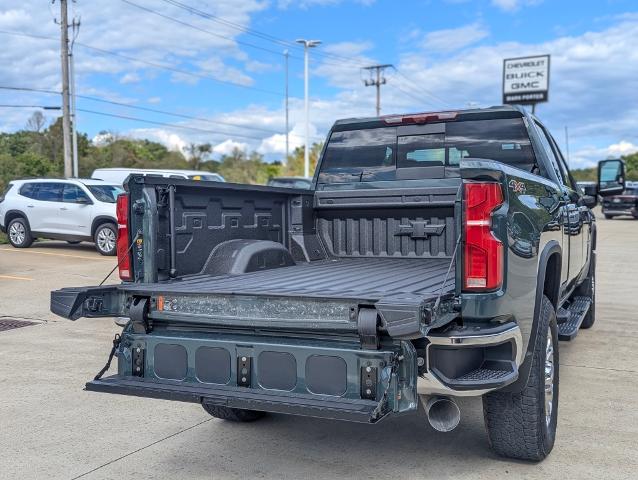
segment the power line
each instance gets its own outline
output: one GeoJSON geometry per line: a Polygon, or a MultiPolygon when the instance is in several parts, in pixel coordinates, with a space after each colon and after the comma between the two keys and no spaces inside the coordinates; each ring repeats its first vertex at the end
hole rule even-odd
{"type": "Polygon", "coordinates": [[[0,108],[37,108],[47,110],[59,110],[62,108],[59,106],[35,105],[13,104],[12,104],[0,104],[0,108]]]}
{"type": "MultiPolygon", "coordinates": [[[[164,2],[193,14],[234,29],[243,33],[249,34],[281,46],[289,48],[299,48],[299,46],[293,42],[282,39],[261,31],[230,21],[188,5],[176,0],[162,0],[164,2]]],[[[357,66],[365,66],[365,63],[355,58],[323,51],[317,52],[317,56],[333,58],[344,62],[357,64],[357,66]]]]}
{"type": "MultiPolygon", "coordinates": [[[[81,99],[103,103],[143,111],[203,122],[250,130],[258,131],[270,134],[283,135],[284,133],[276,130],[259,127],[216,120],[179,113],[165,110],[129,104],[97,97],[77,94],[76,97],[81,99]]],[[[23,87],[0,86],[0,90],[23,91],[50,94],[60,94],[60,91],[23,87]]],[[[313,136],[311,138],[323,141],[323,137],[313,136]]],[[[291,136],[301,138],[301,135],[290,133],[291,136]]]]}
{"type": "MultiPolygon", "coordinates": [[[[284,56],[281,52],[240,40],[235,39],[231,37],[219,34],[186,22],[141,5],[139,5],[129,0],[120,0],[129,5],[152,14],[190,28],[215,37],[227,40],[230,42],[235,43],[270,53],[279,56],[284,56]]],[[[295,59],[301,60],[301,57],[290,56],[295,59]]]]}
{"type": "MultiPolygon", "coordinates": [[[[155,68],[161,69],[189,76],[210,80],[222,84],[243,88],[281,97],[283,97],[284,93],[259,88],[219,79],[210,75],[200,74],[180,69],[163,64],[153,62],[133,57],[123,54],[79,42],[75,42],[75,44],[84,48],[105,54],[125,59],[134,62],[151,66],[155,68]]],[[[1,30],[0,33],[14,36],[39,39],[53,40],[57,40],[52,37],[1,30]]]]}
{"type": "Polygon", "coordinates": [[[123,115],[109,113],[86,109],[78,108],[77,110],[85,113],[116,118],[139,122],[155,125],[170,127],[201,132],[210,134],[231,136],[255,140],[263,140],[263,137],[259,137],[233,133],[209,130],[201,128],[156,121],[123,115]]]}
{"type": "MultiPolygon", "coordinates": [[[[423,93],[427,95],[448,108],[450,105],[448,102],[428,90],[417,84],[396,67],[393,67],[394,71],[402,77],[407,82],[411,85],[411,89],[413,89],[419,93],[423,93]]],[[[426,103],[431,103],[430,101],[426,103]]],[[[407,88],[410,88],[408,85],[407,88]]]]}

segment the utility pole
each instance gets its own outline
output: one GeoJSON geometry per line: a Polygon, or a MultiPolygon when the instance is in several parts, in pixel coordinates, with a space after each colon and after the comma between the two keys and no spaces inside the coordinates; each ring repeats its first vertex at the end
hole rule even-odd
{"type": "Polygon", "coordinates": [[[70,115],[69,80],[69,52],[68,29],[67,6],[67,0],[60,0],[61,18],[60,22],[61,28],[61,53],[62,75],[62,95],[63,117],[64,173],[65,177],[71,177],[73,173],[72,164],[72,151],[70,135],[71,134],[70,115]]]}
{"type": "Polygon", "coordinates": [[[309,178],[309,98],[308,94],[309,90],[308,81],[308,53],[309,49],[317,46],[322,42],[318,40],[311,40],[299,39],[295,41],[304,45],[304,97],[305,119],[305,137],[304,160],[304,176],[309,178]]]}
{"type": "Polygon", "coordinates": [[[380,65],[375,65],[367,67],[364,67],[364,70],[368,70],[370,74],[370,78],[364,80],[364,86],[376,86],[376,117],[380,116],[381,107],[380,104],[380,91],[381,85],[387,83],[386,79],[383,75],[384,70],[394,66],[391,64],[384,64],[380,65]],[[376,75],[372,74],[376,71],[376,75]]]}
{"type": "Polygon", "coordinates": [[[284,164],[288,162],[289,154],[289,85],[288,70],[289,54],[288,50],[284,50],[285,64],[285,160],[284,164]]]}
{"type": "Polygon", "coordinates": [[[73,177],[79,177],[78,146],[77,141],[77,125],[76,102],[76,89],[74,63],[74,43],[78,33],[79,32],[80,22],[75,20],[74,18],[71,26],[73,29],[73,37],[69,54],[70,91],[71,103],[71,115],[72,137],[72,163],[73,177]]]}

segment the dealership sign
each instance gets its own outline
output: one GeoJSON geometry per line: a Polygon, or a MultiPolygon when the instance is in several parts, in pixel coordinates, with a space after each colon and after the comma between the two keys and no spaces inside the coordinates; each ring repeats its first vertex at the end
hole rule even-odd
{"type": "Polygon", "coordinates": [[[503,66],[503,104],[532,104],[548,101],[549,78],[550,56],[548,55],[526,57],[505,59],[503,66]]]}

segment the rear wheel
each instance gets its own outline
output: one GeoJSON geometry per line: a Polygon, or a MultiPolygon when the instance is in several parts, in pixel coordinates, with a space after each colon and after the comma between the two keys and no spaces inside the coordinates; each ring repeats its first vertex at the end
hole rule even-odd
{"type": "Polygon", "coordinates": [[[112,224],[108,223],[98,226],[95,232],[94,239],[96,249],[101,255],[112,256],[116,254],[116,227],[112,224]]]}
{"type": "Polygon", "coordinates": [[[250,422],[255,421],[265,416],[265,412],[250,410],[245,410],[221,406],[216,405],[204,402],[202,405],[205,411],[214,417],[225,420],[236,422],[250,422]]]}
{"type": "Polygon", "coordinates": [[[8,239],[11,245],[16,248],[28,248],[34,241],[29,228],[28,223],[25,219],[20,217],[21,218],[15,218],[9,222],[7,229],[8,239]]]}
{"type": "Polygon", "coordinates": [[[530,373],[527,383],[520,392],[492,392],[483,396],[484,417],[490,445],[497,454],[511,458],[535,461],[543,460],[552,450],[555,440],[558,408],[559,376],[558,335],[554,308],[548,298],[543,296],[530,373]]]}

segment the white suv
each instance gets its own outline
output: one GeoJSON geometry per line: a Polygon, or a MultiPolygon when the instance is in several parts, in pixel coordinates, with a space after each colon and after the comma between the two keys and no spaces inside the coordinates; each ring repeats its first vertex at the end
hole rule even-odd
{"type": "Polygon", "coordinates": [[[8,235],[9,242],[16,248],[28,248],[36,238],[63,240],[73,243],[84,241],[91,241],[95,243],[97,251],[103,255],[115,255],[117,226],[116,217],[116,196],[124,190],[118,185],[113,185],[100,180],[58,179],[29,179],[10,182],[3,196],[0,196],[0,229],[8,235]]]}

